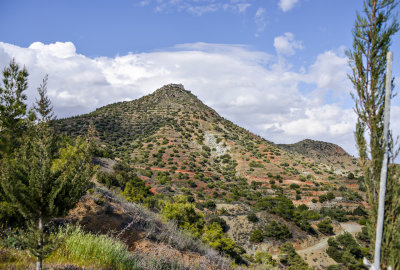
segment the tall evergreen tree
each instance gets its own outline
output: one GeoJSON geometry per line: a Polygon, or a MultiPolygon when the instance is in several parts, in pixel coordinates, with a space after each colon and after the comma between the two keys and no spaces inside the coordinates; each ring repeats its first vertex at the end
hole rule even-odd
{"type": "MultiPolygon", "coordinates": [[[[393,36],[399,29],[397,17],[393,15],[394,10],[398,3],[396,0],[365,0],[363,14],[358,13],[353,31],[353,49],[347,52],[352,73],[349,77],[354,87],[355,93],[352,97],[355,101],[355,111],[358,117],[355,135],[364,176],[364,181],[367,191],[367,199],[370,206],[370,217],[367,224],[372,246],[374,246],[377,217],[379,184],[384,152],[383,122],[385,95],[386,57],[393,36]]],[[[388,172],[388,181],[386,197],[385,216],[382,255],[382,267],[384,268],[391,264],[394,269],[400,269],[400,237],[398,228],[400,228],[400,189],[399,176],[394,165],[390,165],[388,172]]],[[[389,158],[393,163],[394,155],[389,158]]],[[[393,149],[393,142],[389,146],[393,149]]]]}
{"type": "MultiPolygon", "coordinates": [[[[32,122],[33,118],[33,112],[27,110],[26,100],[27,98],[25,92],[28,85],[27,81],[28,73],[26,69],[21,67],[12,59],[7,67],[4,68],[2,72],[2,79],[0,83],[0,162],[6,162],[1,159],[8,154],[12,153],[14,149],[18,147],[22,141],[22,136],[32,122]]],[[[5,224],[8,226],[22,223],[22,220],[15,210],[15,207],[6,200],[0,184],[0,219],[1,225],[5,224]]]]}
{"type": "Polygon", "coordinates": [[[93,171],[91,163],[91,146],[88,142],[89,138],[78,137],[75,141],[71,142],[55,135],[49,124],[51,113],[51,105],[45,94],[47,77],[39,89],[40,98],[37,102],[35,107],[38,114],[38,123],[31,128],[20,147],[7,157],[7,162],[3,162],[0,166],[0,183],[8,200],[15,205],[19,212],[25,219],[29,228],[25,235],[27,247],[37,259],[37,269],[42,269],[42,260],[52,252],[52,242],[45,230],[46,225],[54,217],[64,216],[84,194],[88,188],[93,171]]]}
{"type": "Polygon", "coordinates": [[[17,147],[21,136],[27,128],[28,111],[25,102],[27,98],[26,94],[24,93],[28,86],[27,79],[28,73],[25,67],[21,69],[14,59],[9,64],[9,66],[4,69],[2,73],[3,77],[2,82],[2,86],[0,83],[0,158],[11,151],[15,147],[17,147]]]}

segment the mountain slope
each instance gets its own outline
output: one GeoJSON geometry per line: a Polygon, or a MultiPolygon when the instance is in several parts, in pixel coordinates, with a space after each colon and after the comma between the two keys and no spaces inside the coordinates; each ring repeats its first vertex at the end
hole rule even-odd
{"type": "MultiPolygon", "coordinates": [[[[207,222],[215,216],[222,218],[228,225],[227,234],[251,254],[260,249],[276,252],[280,244],[288,239],[297,247],[306,247],[308,243],[313,243],[322,235],[316,231],[316,221],[326,215],[341,222],[346,219],[351,210],[362,204],[363,193],[359,191],[359,184],[356,178],[348,178],[349,173],[358,176],[357,161],[337,145],[307,140],[291,145],[278,145],[259,137],[223,118],[214,110],[203,103],[181,85],[171,84],[162,87],[151,94],[133,101],[110,104],[87,114],[55,121],[54,126],[60,132],[65,132],[73,136],[85,134],[91,122],[95,128],[100,148],[97,155],[114,159],[107,163],[127,168],[143,181],[155,198],[162,201],[169,200],[177,195],[184,195],[187,201],[196,205],[197,210],[205,215],[207,222]],[[270,235],[259,243],[250,241],[251,235],[256,231],[271,225],[271,220],[276,220],[280,226],[287,226],[287,233],[277,240],[270,235]],[[342,205],[343,209],[321,212],[308,210],[342,205]],[[247,215],[257,213],[256,221],[249,221],[247,215]]],[[[101,180],[103,184],[126,193],[127,186],[114,176],[114,180],[101,180]]],[[[132,195],[132,200],[141,200],[148,195],[147,189],[139,184],[134,191],[141,196],[132,195]]],[[[151,207],[157,207],[153,200],[148,202],[151,207]]]]}
{"type": "MultiPolygon", "coordinates": [[[[338,181],[343,180],[354,167],[351,163],[352,159],[339,146],[327,143],[306,140],[293,145],[276,145],[234,124],[218,115],[215,111],[204,104],[189,91],[185,90],[182,85],[170,84],[158,89],[154,93],[133,101],[116,103],[100,108],[89,114],[59,120],[54,124],[58,130],[73,135],[85,134],[90,122],[95,126],[99,140],[105,149],[110,149],[115,156],[138,168],[147,169],[150,177],[142,177],[158,192],[166,189],[177,194],[182,187],[199,193],[200,199],[206,195],[231,201],[253,201],[257,199],[247,191],[253,181],[253,186],[262,186],[271,192],[275,189],[281,187],[286,195],[294,199],[297,192],[284,187],[294,183],[312,191],[313,182],[327,183],[334,179],[338,181]],[[164,171],[167,183],[158,176],[164,171]],[[308,176],[308,181],[302,180],[308,176]]],[[[302,202],[309,202],[324,192],[314,192],[303,197],[302,202]]]]}

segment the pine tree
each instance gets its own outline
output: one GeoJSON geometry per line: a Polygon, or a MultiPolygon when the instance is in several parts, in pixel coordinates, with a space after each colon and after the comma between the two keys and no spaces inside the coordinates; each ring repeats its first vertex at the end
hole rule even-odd
{"type": "Polygon", "coordinates": [[[90,183],[90,179],[93,174],[93,169],[91,163],[91,146],[88,142],[89,138],[83,138],[79,137],[74,141],[63,139],[55,135],[49,124],[51,117],[51,105],[46,95],[46,87],[47,77],[39,89],[40,98],[37,102],[35,108],[39,115],[37,124],[31,128],[20,147],[7,157],[7,162],[2,162],[0,169],[1,173],[0,183],[8,200],[14,205],[27,222],[28,229],[24,236],[26,239],[25,243],[30,251],[37,259],[37,269],[42,269],[42,260],[53,251],[54,241],[46,232],[46,226],[52,218],[65,215],[85,193],[90,183]]]}
{"type": "MultiPolygon", "coordinates": [[[[363,170],[365,185],[367,189],[367,200],[371,207],[367,226],[372,245],[374,245],[377,216],[379,184],[384,151],[383,126],[383,121],[385,90],[386,62],[386,56],[390,46],[392,37],[399,29],[397,17],[393,16],[393,11],[398,3],[394,0],[365,0],[363,14],[358,13],[353,31],[353,49],[347,52],[352,73],[349,77],[354,87],[355,93],[352,97],[355,101],[355,111],[358,117],[355,134],[356,141],[363,170]]],[[[395,173],[396,167],[389,166],[386,198],[384,231],[382,253],[382,268],[391,265],[397,270],[400,265],[400,236],[396,229],[400,227],[400,198],[399,175],[395,173]]],[[[392,154],[391,161],[395,158],[392,154]]],[[[393,142],[389,146],[393,148],[393,142]]]]}
{"type": "MultiPolygon", "coordinates": [[[[0,83],[0,163],[5,162],[1,159],[14,151],[13,150],[19,146],[22,140],[22,136],[33,121],[33,115],[32,111],[28,111],[25,103],[27,98],[25,92],[28,85],[27,81],[28,73],[26,69],[22,68],[12,59],[7,67],[4,68],[2,73],[3,77],[0,83]]],[[[2,224],[7,226],[19,224],[23,221],[15,209],[15,207],[6,200],[4,193],[0,184],[0,221],[2,224]]]]}
{"type": "Polygon", "coordinates": [[[21,136],[27,128],[29,112],[28,113],[26,103],[27,97],[25,93],[24,93],[28,86],[27,79],[28,73],[25,67],[21,69],[14,59],[9,64],[9,66],[4,69],[2,73],[3,77],[2,82],[3,85],[0,84],[0,158],[6,154],[12,152],[12,149],[18,146],[21,136]]]}
{"type": "Polygon", "coordinates": [[[36,106],[34,106],[35,110],[39,115],[40,117],[39,121],[46,122],[46,121],[50,121],[54,119],[53,106],[52,108],[51,102],[47,95],[47,87],[48,75],[46,75],[42,82],[42,83],[37,90],[40,98],[39,100],[36,100],[36,106]]]}

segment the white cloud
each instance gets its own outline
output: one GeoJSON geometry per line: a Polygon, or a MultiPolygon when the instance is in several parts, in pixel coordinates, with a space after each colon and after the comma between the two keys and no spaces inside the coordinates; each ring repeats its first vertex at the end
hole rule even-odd
{"type": "Polygon", "coordinates": [[[347,66],[348,60],[342,53],[338,54],[332,51],[326,51],[318,56],[314,64],[310,68],[310,72],[311,80],[317,83],[318,88],[341,90],[347,92],[351,89],[348,81],[346,75],[349,71],[347,66]],[[347,68],[340,69],[345,66],[347,68]]]}
{"type": "Polygon", "coordinates": [[[263,32],[265,29],[267,24],[265,16],[265,9],[263,8],[258,8],[256,12],[254,17],[254,21],[257,27],[257,30],[255,36],[258,37],[262,31],[263,32]]]}
{"type": "Polygon", "coordinates": [[[274,40],[274,46],[279,56],[280,55],[285,55],[290,56],[295,54],[295,50],[298,49],[302,49],[304,48],[301,41],[298,41],[294,39],[294,35],[292,33],[288,32],[284,34],[284,35],[276,37],[274,40]]]}
{"type": "Polygon", "coordinates": [[[28,49],[0,42],[0,68],[5,67],[13,56],[18,63],[25,64],[30,74],[29,100],[33,101],[38,86],[45,74],[49,74],[49,96],[59,117],[69,116],[88,112],[98,107],[119,101],[136,99],[155,90],[168,83],[181,83],[223,116],[240,125],[270,140],[280,143],[290,143],[306,138],[330,141],[342,145],[349,151],[354,152],[352,130],[354,126],[354,119],[350,109],[344,109],[338,104],[326,104],[324,97],[316,98],[303,93],[298,85],[303,84],[313,88],[313,93],[325,92],[327,88],[335,87],[343,88],[346,81],[345,71],[347,64],[344,57],[333,52],[325,52],[318,56],[314,64],[299,72],[293,71],[288,64],[277,64],[278,57],[259,51],[254,51],[243,45],[211,44],[204,43],[180,44],[168,50],[150,53],[131,53],[123,56],[90,58],[76,53],[75,47],[71,42],[48,44],[34,43],[28,49]],[[316,73],[320,68],[324,74],[322,78],[316,73]]]}
{"type": "Polygon", "coordinates": [[[154,9],[158,12],[187,12],[195,15],[200,16],[206,13],[210,13],[220,11],[231,11],[235,13],[241,14],[246,12],[247,8],[251,6],[251,0],[223,0],[219,1],[211,0],[154,0],[142,0],[139,5],[142,6],[147,6],[152,4],[150,3],[154,3],[154,9]]]}
{"type": "Polygon", "coordinates": [[[293,8],[294,6],[298,1],[299,0],[279,0],[279,4],[278,2],[279,7],[283,10],[282,11],[286,12],[293,8]]]}

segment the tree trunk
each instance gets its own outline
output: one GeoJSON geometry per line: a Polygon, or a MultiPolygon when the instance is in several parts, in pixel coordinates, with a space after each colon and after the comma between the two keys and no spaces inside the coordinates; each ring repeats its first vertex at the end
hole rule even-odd
{"type": "Polygon", "coordinates": [[[43,241],[43,227],[42,218],[40,215],[38,223],[39,234],[38,249],[38,254],[36,266],[36,270],[42,270],[42,259],[43,241]]]}

